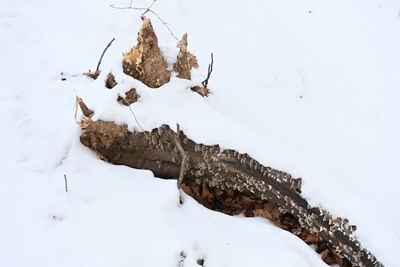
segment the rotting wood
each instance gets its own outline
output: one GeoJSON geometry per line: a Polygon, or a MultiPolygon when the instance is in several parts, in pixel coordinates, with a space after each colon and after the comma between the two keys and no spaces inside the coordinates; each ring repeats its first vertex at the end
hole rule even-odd
{"type": "Polygon", "coordinates": [[[207,97],[209,95],[210,91],[209,89],[203,87],[197,86],[193,86],[195,87],[191,87],[191,89],[193,92],[197,92],[199,94],[203,97],[207,97]]]}
{"type": "MultiPolygon", "coordinates": [[[[352,233],[356,228],[348,224],[348,220],[332,216],[329,212],[318,207],[311,207],[307,201],[301,195],[301,179],[294,179],[290,174],[264,166],[248,155],[229,149],[221,151],[218,145],[210,146],[196,143],[188,138],[180,131],[179,139],[182,147],[187,157],[187,161],[181,189],[194,198],[205,207],[231,215],[243,213],[247,216],[260,216],[268,219],[281,228],[291,232],[315,248],[325,262],[330,264],[335,263],[341,266],[383,266],[369,251],[363,249],[352,233]]],[[[126,127],[103,121],[93,121],[89,118],[83,118],[81,125],[83,132],[81,139],[82,144],[92,149],[103,159],[113,164],[130,166],[134,168],[151,170],[158,177],[168,179],[178,179],[180,175],[183,156],[176,142],[177,133],[165,125],[148,132],[129,132],[126,127]]]]}
{"type": "Polygon", "coordinates": [[[79,105],[80,108],[84,116],[89,117],[91,117],[92,116],[94,112],[88,108],[81,98],[78,96],[76,96],[76,100],[75,103],[76,107],[75,111],[75,120],[76,118],[77,106],[79,105]]]}
{"type": "Polygon", "coordinates": [[[117,101],[122,104],[126,106],[129,106],[134,103],[139,99],[139,96],[135,88],[133,88],[126,92],[125,93],[125,97],[118,95],[117,101]]]}
{"type": "Polygon", "coordinates": [[[113,74],[111,73],[110,72],[107,76],[105,83],[105,87],[109,89],[111,89],[115,87],[118,83],[117,83],[113,74]]]}
{"type": "Polygon", "coordinates": [[[191,80],[191,74],[190,72],[192,68],[198,68],[198,62],[196,57],[188,51],[187,46],[188,48],[187,33],[185,33],[180,41],[178,42],[177,47],[179,48],[179,52],[177,56],[177,60],[175,64],[173,66],[175,72],[177,72],[177,77],[179,78],[191,80]]]}
{"type": "Polygon", "coordinates": [[[158,39],[155,33],[150,20],[146,18],[143,22],[143,24],[138,34],[137,41],[139,42],[130,51],[124,54],[123,65],[123,69],[124,73],[132,77],[141,81],[148,86],[152,88],[157,88],[170,81],[171,72],[168,70],[168,66],[161,54],[158,44],[158,39]]]}

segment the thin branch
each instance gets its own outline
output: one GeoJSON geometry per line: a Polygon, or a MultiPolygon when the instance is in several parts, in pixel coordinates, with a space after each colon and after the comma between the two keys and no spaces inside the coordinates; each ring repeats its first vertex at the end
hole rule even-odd
{"type": "Polygon", "coordinates": [[[213,53],[211,53],[211,62],[208,67],[208,71],[206,79],[202,82],[203,87],[206,88],[207,88],[209,79],[213,70],[213,53]]]}
{"type": "Polygon", "coordinates": [[[132,1],[130,2],[130,6],[126,7],[119,7],[112,4],[108,5],[112,8],[124,10],[122,9],[130,9],[140,11],[144,11],[141,15],[142,20],[144,19],[144,15],[147,13],[150,13],[154,15],[167,29],[170,34],[174,39],[178,41],[179,40],[177,36],[173,33],[168,24],[168,23],[163,20],[156,12],[151,9],[157,0],[153,0],[153,2],[147,8],[139,7],[132,7],[132,1]]]}
{"type": "Polygon", "coordinates": [[[124,101],[128,107],[134,118],[137,124],[143,132],[147,140],[149,139],[147,134],[143,128],[140,124],[135,115],[135,114],[130,106],[130,104],[125,100],[127,99],[123,98],[122,101],[124,101]]]}
{"type": "Polygon", "coordinates": [[[188,158],[188,156],[186,152],[184,150],[181,144],[180,139],[180,127],[178,123],[177,126],[177,134],[175,137],[175,141],[176,145],[182,156],[182,160],[179,177],[177,183],[178,190],[180,188],[186,171],[186,166],[188,158]]]}
{"type": "Polygon", "coordinates": [[[159,15],[152,10],[149,10],[149,12],[150,12],[156,16],[159,20],[167,29],[173,38],[178,41],[179,40],[177,36],[176,38],[176,36],[172,31],[169,26],[168,23],[163,20],[162,19],[159,15]]]}
{"type": "Polygon", "coordinates": [[[114,37],[108,44],[105,49],[104,49],[102,54],[99,60],[97,65],[96,72],[100,71],[99,70],[100,65],[103,57],[107,49],[110,47],[112,43],[115,39],[114,37]]]}
{"type": "Polygon", "coordinates": [[[68,190],[67,177],[65,173],[64,176],[65,188],[65,192],[68,192],[68,190]]]}
{"type": "Polygon", "coordinates": [[[148,7],[144,13],[142,13],[141,18],[143,19],[145,14],[150,11],[151,7],[154,5],[157,0],[153,0],[152,4],[148,7]]]}
{"type": "Polygon", "coordinates": [[[139,8],[130,6],[126,7],[120,7],[116,6],[113,4],[109,4],[110,7],[116,9],[127,9],[140,10],[138,11],[143,10],[147,10],[147,8],[143,7],[145,8],[139,8]]]}

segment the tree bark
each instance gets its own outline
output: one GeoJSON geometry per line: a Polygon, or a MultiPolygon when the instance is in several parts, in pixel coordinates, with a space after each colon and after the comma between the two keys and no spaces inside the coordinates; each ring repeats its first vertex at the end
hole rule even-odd
{"type": "Polygon", "coordinates": [[[264,166],[246,154],[241,154],[234,150],[229,149],[221,151],[218,145],[210,146],[196,143],[185,136],[181,131],[179,135],[165,125],[146,133],[140,132],[129,132],[125,126],[119,126],[111,122],[99,121],[93,121],[89,118],[84,118],[81,123],[83,131],[81,138],[82,143],[96,152],[103,159],[113,164],[130,166],[134,168],[151,170],[158,177],[168,179],[179,179],[181,168],[185,168],[181,188],[189,195],[208,208],[232,215],[243,213],[247,216],[261,216],[267,218],[280,227],[291,232],[299,237],[308,244],[312,244],[325,262],[338,264],[342,266],[383,266],[368,250],[362,249],[360,244],[352,234],[356,226],[349,226],[347,219],[335,218],[328,212],[318,207],[311,207],[307,201],[301,195],[301,179],[293,179],[290,174],[264,166]],[[187,157],[185,166],[181,166],[182,162],[182,154],[176,143],[177,137],[187,157]]]}

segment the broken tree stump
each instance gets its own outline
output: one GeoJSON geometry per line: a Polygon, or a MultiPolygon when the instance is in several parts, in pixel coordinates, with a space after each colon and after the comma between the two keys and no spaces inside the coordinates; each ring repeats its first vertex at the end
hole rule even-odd
{"type": "Polygon", "coordinates": [[[158,39],[155,33],[150,20],[146,18],[143,22],[143,24],[138,34],[137,41],[139,42],[130,51],[124,54],[123,65],[123,69],[124,73],[132,77],[141,81],[148,86],[152,88],[157,88],[169,82],[171,74],[169,70],[166,62],[161,55],[158,43],[158,39]]]}
{"type": "Polygon", "coordinates": [[[335,263],[341,266],[384,266],[367,250],[362,248],[360,244],[352,234],[355,227],[348,224],[346,219],[333,217],[329,212],[317,207],[311,207],[307,201],[301,195],[301,179],[294,179],[290,174],[264,166],[248,155],[229,149],[221,151],[218,145],[210,146],[196,143],[185,136],[183,132],[178,134],[165,125],[148,132],[129,132],[126,126],[117,125],[112,122],[94,121],[85,116],[81,124],[83,132],[80,138],[82,143],[93,150],[103,159],[113,164],[130,166],[134,168],[151,170],[158,177],[168,179],[178,179],[181,173],[182,155],[175,141],[178,137],[187,157],[185,172],[181,186],[184,191],[206,207],[221,212],[232,215],[243,213],[247,216],[261,216],[268,219],[281,228],[291,232],[299,237],[308,244],[313,245],[326,263],[335,263]]]}

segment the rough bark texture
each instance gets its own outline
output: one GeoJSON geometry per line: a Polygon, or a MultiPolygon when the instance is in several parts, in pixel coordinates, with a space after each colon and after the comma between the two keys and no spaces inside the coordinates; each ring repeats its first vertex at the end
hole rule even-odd
{"type": "Polygon", "coordinates": [[[191,74],[190,72],[193,67],[197,69],[198,65],[197,58],[188,51],[187,46],[188,48],[187,34],[184,34],[181,40],[181,41],[178,42],[177,46],[180,50],[177,56],[177,60],[173,67],[174,67],[174,71],[178,73],[177,77],[190,80],[191,78],[191,74]]]}
{"type": "MultiPolygon", "coordinates": [[[[342,266],[382,266],[368,250],[362,249],[360,244],[352,234],[356,227],[348,225],[347,219],[335,218],[328,212],[318,207],[311,207],[301,195],[301,179],[294,179],[287,173],[264,166],[246,154],[241,154],[233,150],[225,150],[221,151],[218,145],[210,146],[195,143],[180,132],[180,142],[188,158],[185,168],[185,174],[181,187],[184,191],[208,208],[232,215],[242,213],[248,216],[261,216],[267,218],[280,227],[293,233],[309,244],[313,245],[324,261],[328,263],[336,263],[342,266]]],[[[176,143],[177,134],[167,126],[163,125],[146,134],[129,132],[125,126],[118,126],[111,122],[93,121],[89,118],[84,118],[81,124],[84,132],[81,136],[81,142],[86,146],[92,149],[103,159],[111,163],[125,165],[135,168],[152,170],[155,176],[168,179],[178,179],[181,170],[182,154],[176,143]]]]}
{"type": "Polygon", "coordinates": [[[124,54],[123,66],[123,70],[125,74],[132,76],[132,77],[141,81],[148,86],[154,88],[160,87],[164,84],[169,82],[171,74],[169,70],[167,69],[168,65],[160,54],[160,50],[158,46],[158,40],[156,35],[154,32],[150,19],[144,19],[142,27],[138,34],[137,41],[139,43],[128,52],[124,54]]]}

